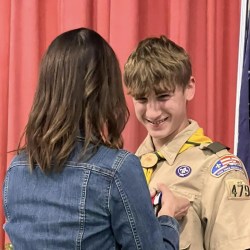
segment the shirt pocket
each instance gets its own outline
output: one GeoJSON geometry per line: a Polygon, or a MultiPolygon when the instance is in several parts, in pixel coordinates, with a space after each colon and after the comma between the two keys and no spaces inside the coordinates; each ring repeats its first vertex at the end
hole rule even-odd
{"type": "Polygon", "coordinates": [[[192,242],[192,238],[194,238],[194,234],[192,232],[192,225],[190,222],[193,218],[193,209],[194,208],[190,207],[188,212],[187,216],[185,216],[180,222],[179,220],[180,228],[180,250],[187,250],[191,248],[192,242]]]}
{"type": "Polygon", "coordinates": [[[180,227],[180,250],[198,250],[196,249],[202,250],[203,248],[203,237],[202,233],[203,231],[199,215],[198,214],[194,207],[196,207],[198,201],[200,196],[199,194],[195,194],[190,192],[185,189],[177,187],[170,187],[171,190],[177,195],[179,195],[188,199],[189,200],[191,205],[186,216],[181,220],[179,221],[180,227]]]}
{"type": "MultiPolygon", "coordinates": [[[[188,213],[180,222],[179,220],[180,228],[180,250],[189,250],[191,247],[193,235],[192,234],[192,223],[189,222],[193,221],[195,211],[194,210],[192,206],[192,202],[193,203],[195,199],[195,195],[188,193],[184,193],[186,194],[182,196],[184,196],[190,201],[191,205],[188,211],[188,213]]],[[[181,192],[180,194],[182,194],[181,192]]]]}

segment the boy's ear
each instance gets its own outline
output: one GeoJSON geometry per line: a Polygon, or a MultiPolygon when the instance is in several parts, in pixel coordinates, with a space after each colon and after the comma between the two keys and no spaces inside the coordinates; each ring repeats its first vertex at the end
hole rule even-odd
{"type": "Polygon", "coordinates": [[[192,76],[191,75],[188,85],[186,87],[185,92],[186,100],[189,101],[193,99],[195,92],[195,78],[192,76]]]}

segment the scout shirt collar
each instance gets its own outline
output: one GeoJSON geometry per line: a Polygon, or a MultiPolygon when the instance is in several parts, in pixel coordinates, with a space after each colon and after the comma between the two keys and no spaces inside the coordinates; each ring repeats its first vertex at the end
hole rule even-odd
{"type": "MultiPolygon", "coordinates": [[[[178,154],[181,153],[187,149],[194,146],[198,146],[203,143],[212,143],[211,139],[205,136],[202,128],[200,128],[197,122],[189,119],[190,124],[182,131],[178,134],[176,136],[173,140],[165,145],[159,150],[158,149],[157,154],[162,156],[158,159],[163,158],[167,161],[169,165],[173,164],[178,154]]],[[[136,153],[139,157],[146,154],[155,152],[155,150],[151,137],[148,135],[142,144],[138,149],[136,153]]],[[[143,170],[148,184],[151,178],[154,168],[148,168],[143,170]]]]}
{"type": "MultiPolygon", "coordinates": [[[[201,129],[198,125],[196,121],[190,120],[189,119],[190,124],[182,131],[174,137],[172,141],[171,141],[166,144],[159,150],[162,156],[165,158],[169,165],[172,165],[176,157],[180,151],[180,149],[182,153],[183,151],[191,146],[195,146],[190,144],[190,146],[185,146],[185,144],[192,135],[199,129],[201,129]]],[[[136,153],[136,155],[140,157],[145,154],[147,153],[154,152],[155,150],[152,140],[150,135],[147,135],[147,136],[141,145],[138,149],[136,153]]],[[[203,131],[201,131],[201,132],[203,136],[203,131]]]]}
{"type": "Polygon", "coordinates": [[[198,123],[197,122],[193,120],[189,120],[190,124],[187,127],[174,137],[174,139],[165,145],[160,149],[160,151],[162,155],[167,161],[169,165],[173,164],[178,154],[181,153],[187,149],[191,147],[198,146],[202,143],[211,143],[212,141],[211,139],[204,135],[203,129],[199,127],[198,123]]]}
{"type": "Polygon", "coordinates": [[[199,128],[197,122],[190,120],[189,119],[190,124],[183,130],[172,139],[174,140],[172,140],[163,146],[160,150],[160,151],[165,159],[166,159],[169,165],[172,165],[174,162],[177,156],[180,152],[182,152],[191,146],[191,147],[195,145],[189,144],[185,144],[190,138],[199,128]]]}
{"type": "MultiPolygon", "coordinates": [[[[145,164],[150,165],[152,161],[155,162],[155,156],[156,154],[159,161],[156,161],[156,164],[163,159],[167,161],[169,165],[173,164],[178,154],[181,153],[191,147],[198,146],[203,143],[212,143],[211,139],[204,135],[202,127],[201,129],[197,122],[189,119],[190,124],[182,131],[170,142],[165,145],[159,150],[156,152],[153,144],[152,139],[148,134],[144,141],[138,149],[136,155],[140,157],[142,165],[146,165],[145,164]],[[145,156],[145,159],[142,158],[145,156]]],[[[147,183],[149,183],[155,168],[155,166],[149,168],[145,166],[143,169],[144,174],[146,178],[147,183]]]]}

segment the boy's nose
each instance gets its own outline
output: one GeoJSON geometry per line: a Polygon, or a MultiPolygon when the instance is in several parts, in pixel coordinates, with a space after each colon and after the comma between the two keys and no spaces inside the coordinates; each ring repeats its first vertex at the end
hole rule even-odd
{"type": "Polygon", "coordinates": [[[149,102],[147,105],[146,110],[147,108],[146,113],[146,115],[147,119],[154,120],[161,116],[161,110],[159,104],[155,102],[149,102]]]}

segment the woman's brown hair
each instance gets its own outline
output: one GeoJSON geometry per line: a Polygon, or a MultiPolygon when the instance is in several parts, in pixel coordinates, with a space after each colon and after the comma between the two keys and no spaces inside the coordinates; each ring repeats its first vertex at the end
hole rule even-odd
{"type": "Polygon", "coordinates": [[[99,34],[92,30],[84,28],[80,28],[63,33],[58,36],[51,44],[48,48],[41,62],[38,85],[29,119],[24,133],[25,141],[24,147],[29,157],[31,169],[34,168],[34,164],[38,164],[44,172],[49,172],[62,169],[63,165],[72,151],[77,137],[80,136],[84,138],[83,143],[83,152],[91,145],[97,147],[101,144],[114,148],[121,148],[123,145],[121,134],[125,126],[129,115],[124,96],[122,84],[120,67],[115,53],[109,45],[99,34]]]}

